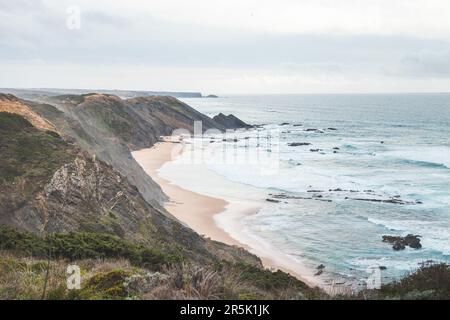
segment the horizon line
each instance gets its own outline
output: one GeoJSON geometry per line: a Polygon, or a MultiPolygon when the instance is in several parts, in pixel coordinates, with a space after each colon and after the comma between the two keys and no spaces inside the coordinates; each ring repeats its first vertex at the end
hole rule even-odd
{"type": "MultiPolygon", "coordinates": [[[[374,94],[372,95],[385,94],[450,94],[450,91],[419,91],[415,92],[411,91],[399,91],[385,92],[381,91],[367,92],[351,92],[346,91],[342,92],[292,92],[282,93],[278,92],[272,93],[259,93],[255,92],[241,93],[207,93],[210,94],[223,95],[222,98],[227,95],[235,96],[244,95],[335,95],[367,95],[374,94]]],[[[120,89],[116,88],[112,89],[102,88],[79,88],[37,87],[0,87],[0,90],[31,90],[29,91],[45,90],[49,91],[54,90],[79,90],[96,92],[97,91],[123,91],[138,92],[183,93],[200,93],[203,97],[203,91],[199,90],[160,90],[138,89],[120,89]]]]}

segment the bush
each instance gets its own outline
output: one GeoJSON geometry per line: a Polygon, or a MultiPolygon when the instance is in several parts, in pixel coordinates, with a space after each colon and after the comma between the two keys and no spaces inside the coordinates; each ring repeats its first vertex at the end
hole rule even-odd
{"type": "Polygon", "coordinates": [[[426,299],[450,299],[450,268],[448,264],[444,263],[435,263],[437,264],[425,265],[414,272],[400,280],[399,281],[384,285],[379,292],[379,297],[391,299],[421,300],[426,299]]]}
{"type": "Polygon", "coordinates": [[[126,241],[110,234],[84,233],[51,234],[44,237],[40,237],[28,232],[20,232],[14,229],[0,225],[0,250],[7,251],[11,251],[23,255],[44,258],[63,258],[71,260],[76,260],[98,258],[102,259],[109,258],[123,258],[128,260],[133,264],[137,266],[142,266],[152,270],[159,270],[165,265],[180,262],[183,258],[167,253],[163,252],[155,248],[151,248],[126,241]]]}

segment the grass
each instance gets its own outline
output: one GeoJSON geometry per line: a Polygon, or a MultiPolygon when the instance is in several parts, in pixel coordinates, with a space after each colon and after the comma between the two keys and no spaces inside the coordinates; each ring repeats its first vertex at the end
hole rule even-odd
{"type": "Polygon", "coordinates": [[[86,233],[53,234],[41,237],[31,233],[20,231],[0,225],[0,252],[7,256],[1,270],[3,279],[0,283],[0,292],[12,299],[38,297],[38,288],[43,286],[43,277],[49,256],[52,264],[70,263],[86,265],[86,261],[91,261],[85,272],[96,268],[95,273],[91,272],[81,291],[65,292],[60,278],[64,276],[61,267],[58,276],[52,270],[52,281],[49,287],[49,297],[65,299],[123,299],[127,298],[148,299],[286,299],[311,298],[317,291],[307,287],[301,282],[282,272],[275,273],[242,263],[234,264],[225,261],[208,264],[198,265],[195,261],[163,251],[159,248],[151,248],[126,241],[108,234],[86,233]],[[119,268],[113,265],[104,269],[104,261],[126,261],[127,268],[119,268]],[[133,278],[131,291],[123,286],[129,277],[133,278]],[[29,283],[32,288],[29,295],[23,293],[26,289],[25,283],[29,283]],[[21,288],[14,291],[11,287],[17,286],[21,288]],[[34,261],[31,266],[29,261],[34,261]]]}
{"type": "MultiPolygon", "coordinates": [[[[219,262],[201,265],[164,252],[125,241],[111,235],[82,233],[56,234],[40,237],[30,233],[21,232],[0,225],[0,299],[39,299],[42,294],[50,254],[50,274],[46,294],[47,299],[174,299],[219,299],[223,300],[284,299],[333,299],[318,289],[311,289],[302,282],[281,271],[273,272],[243,263],[219,262]],[[83,284],[81,290],[69,291],[65,288],[66,270],[68,264],[78,264],[82,270],[83,284]]],[[[420,268],[399,281],[384,285],[380,290],[367,290],[354,294],[345,294],[333,298],[338,299],[450,299],[450,267],[446,264],[432,264],[420,268]]]]}
{"type": "Polygon", "coordinates": [[[5,183],[18,182],[20,179],[33,181],[33,187],[30,193],[32,193],[44,183],[49,180],[54,172],[63,164],[71,161],[74,157],[73,153],[69,151],[69,145],[57,134],[50,131],[40,131],[34,128],[29,122],[19,115],[4,112],[0,112],[0,151],[1,155],[0,162],[0,186],[5,183]]]}

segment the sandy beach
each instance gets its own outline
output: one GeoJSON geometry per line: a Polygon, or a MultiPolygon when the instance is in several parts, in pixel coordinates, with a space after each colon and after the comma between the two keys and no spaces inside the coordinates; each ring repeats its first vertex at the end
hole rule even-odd
{"type": "Polygon", "coordinates": [[[145,149],[133,153],[133,156],[144,169],[146,173],[150,175],[154,181],[160,185],[164,192],[170,199],[165,205],[166,209],[179,220],[200,234],[217,241],[223,242],[232,245],[245,246],[234,239],[222,229],[217,226],[213,218],[217,214],[223,212],[230,203],[222,199],[214,198],[184,189],[160,177],[158,171],[165,163],[171,160],[174,147],[178,147],[179,143],[165,142],[160,142],[150,149],[145,149]]]}
{"type": "Polygon", "coordinates": [[[199,193],[185,189],[160,176],[160,169],[183,152],[183,144],[176,142],[160,142],[151,148],[133,152],[133,157],[162,189],[170,200],[163,205],[169,212],[183,223],[205,237],[231,245],[240,246],[257,255],[262,261],[264,266],[272,270],[283,270],[298,278],[311,286],[321,285],[310,270],[306,269],[296,261],[281,253],[268,245],[259,241],[245,233],[238,221],[247,215],[256,214],[262,206],[263,199],[259,202],[234,199],[228,200],[199,193]]]}

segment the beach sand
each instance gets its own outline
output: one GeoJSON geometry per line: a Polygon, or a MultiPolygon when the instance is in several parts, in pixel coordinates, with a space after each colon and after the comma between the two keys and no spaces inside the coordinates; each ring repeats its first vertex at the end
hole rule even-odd
{"type": "Polygon", "coordinates": [[[213,197],[188,190],[176,185],[160,176],[159,171],[165,164],[171,161],[183,151],[182,143],[172,142],[160,142],[151,148],[133,152],[133,156],[147,174],[151,176],[154,181],[159,184],[164,192],[171,199],[163,205],[171,214],[183,223],[205,237],[231,245],[242,247],[246,249],[259,257],[265,267],[274,271],[279,269],[294,276],[313,287],[321,284],[313,276],[311,270],[307,270],[297,262],[276,250],[250,237],[243,231],[239,221],[247,215],[256,214],[262,206],[262,198],[260,203],[253,201],[241,201],[234,199],[228,201],[220,198],[213,197]],[[232,235],[224,229],[233,230],[232,235]]]}

